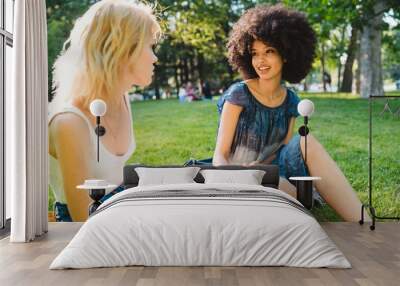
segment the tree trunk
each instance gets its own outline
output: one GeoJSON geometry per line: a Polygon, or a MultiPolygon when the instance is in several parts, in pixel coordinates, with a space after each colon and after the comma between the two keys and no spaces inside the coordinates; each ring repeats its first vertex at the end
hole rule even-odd
{"type": "Polygon", "coordinates": [[[196,66],[194,61],[195,57],[195,56],[194,52],[190,57],[189,66],[189,71],[190,71],[189,73],[190,81],[195,82],[196,80],[195,69],[196,71],[195,66],[196,66]]]}
{"type": "Polygon", "coordinates": [[[199,54],[198,55],[197,68],[200,81],[200,82],[204,82],[204,58],[202,54],[201,53],[199,54]]]}
{"type": "Polygon", "coordinates": [[[361,76],[360,69],[360,64],[361,60],[360,56],[360,52],[357,52],[357,63],[356,76],[355,74],[356,78],[356,84],[355,89],[356,87],[356,94],[360,94],[360,87],[361,85],[360,83],[361,79],[360,81],[361,76]]]}
{"type": "Polygon", "coordinates": [[[382,34],[381,27],[383,23],[383,12],[387,6],[386,1],[379,0],[375,4],[373,10],[375,15],[363,26],[361,34],[360,49],[360,93],[362,98],[367,98],[371,95],[383,95],[383,83],[381,59],[381,46],[382,34]]]}
{"type": "Polygon", "coordinates": [[[339,58],[338,67],[338,82],[337,87],[338,85],[338,90],[339,92],[340,83],[340,79],[342,75],[342,63],[339,58]]]}
{"type": "MultiPolygon", "coordinates": [[[[342,65],[341,58],[342,54],[341,54],[338,59],[338,74],[337,85],[337,89],[339,92],[341,82],[342,70],[342,65]]],[[[341,33],[341,37],[340,46],[344,46],[343,45],[345,38],[346,24],[342,29],[341,33]]]]}
{"type": "Polygon", "coordinates": [[[160,92],[159,79],[158,81],[157,77],[158,79],[159,69],[156,65],[155,67],[154,76],[154,86],[156,99],[159,100],[160,98],[160,92]]]}
{"type": "Polygon", "coordinates": [[[359,30],[357,37],[357,46],[356,53],[357,67],[355,76],[356,82],[355,81],[356,94],[360,94],[360,61],[361,63],[360,42],[361,34],[359,30]]]}
{"type": "Polygon", "coordinates": [[[355,58],[357,47],[357,37],[358,33],[357,29],[353,24],[352,26],[351,35],[349,44],[346,52],[347,56],[343,74],[342,83],[340,88],[340,92],[352,92],[353,74],[353,66],[355,58]]]}
{"type": "Polygon", "coordinates": [[[186,57],[183,61],[183,68],[184,78],[184,82],[188,82],[189,80],[189,72],[188,61],[186,57]]]}
{"type": "Polygon", "coordinates": [[[337,86],[338,91],[340,86],[341,76],[342,66],[340,58],[339,57],[338,64],[338,71],[337,86]]]}
{"type": "Polygon", "coordinates": [[[181,85],[179,80],[178,71],[178,65],[175,65],[174,70],[174,72],[175,86],[177,98],[179,98],[178,93],[179,95],[179,90],[181,85]]]}
{"type": "Polygon", "coordinates": [[[308,91],[308,85],[306,80],[304,80],[303,85],[303,91],[306,92],[308,91]]]}
{"type": "Polygon", "coordinates": [[[324,78],[325,72],[325,46],[323,42],[321,45],[321,62],[322,74],[323,90],[325,92],[327,91],[326,87],[326,83],[324,78]]]}
{"type": "Polygon", "coordinates": [[[184,73],[183,71],[184,65],[181,59],[178,60],[179,76],[181,85],[186,83],[186,81],[184,77],[184,73]]]}

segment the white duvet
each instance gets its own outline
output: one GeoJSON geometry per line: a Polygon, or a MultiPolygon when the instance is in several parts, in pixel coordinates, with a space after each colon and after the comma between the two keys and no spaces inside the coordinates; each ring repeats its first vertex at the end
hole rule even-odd
{"type": "Polygon", "coordinates": [[[330,239],[315,219],[293,203],[299,204],[296,200],[276,189],[252,185],[224,184],[195,184],[187,184],[137,187],[129,189],[114,196],[100,206],[97,213],[89,218],[72,240],[50,265],[50,269],[106,267],[135,265],[156,266],[279,266],[351,268],[350,264],[341,252],[330,239]],[[254,197],[237,197],[233,196],[221,197],[196,197],[184,196],[129,199],[141,192],[158,191],[163,192],[172,190],[206,192],[209,190],[221,192],[228,191],[262,191],[273,197],[269,199],[254,197]]]}

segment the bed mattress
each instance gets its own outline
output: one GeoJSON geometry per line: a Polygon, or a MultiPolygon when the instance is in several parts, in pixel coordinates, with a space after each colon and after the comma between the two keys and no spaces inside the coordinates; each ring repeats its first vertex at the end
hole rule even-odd
{"type": "Polygon", "coordinates": [[[330,239],[313,216],[296,200],[277,189],[254,185],[226,184],[193,184],[162,185],[137,187],[126,190],[114,196],[102,204],[99,208],[86,222],[72,240],[50,265],[50,269],[109,267],[136,265],[153,266],[277,266],[351,268],[350,264],[343,254],[330,239]]]}

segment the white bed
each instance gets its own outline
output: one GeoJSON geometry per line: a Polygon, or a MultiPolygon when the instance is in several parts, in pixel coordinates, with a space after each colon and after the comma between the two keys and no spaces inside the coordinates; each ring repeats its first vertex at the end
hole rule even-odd
{"type": "Polygon", "coordinates": [[[238,184],[178,184],[134,187],[114,196],[100,206],[97,212],[89,218],[66,248],[62,251],[50,265],[50,269],[105,267],[110,267],[134,265],[159,266],[275,266],[350,268],[350,263],[327,235],[313,216],[294,199],[277,189],[262,186],[238,184]]]}

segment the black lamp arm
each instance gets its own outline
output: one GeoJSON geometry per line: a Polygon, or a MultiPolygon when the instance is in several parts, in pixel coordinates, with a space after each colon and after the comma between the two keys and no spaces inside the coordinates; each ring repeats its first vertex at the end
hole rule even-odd
{"type": "Polygon", "coordinates": [[[301,136],[305,137],[305,155],[304,153],[305,161],[304,159],[306,167],[307,169],[307,136],[309,133],[309,128],[307,127],[308,123],[308,116],[304,116],[304,125],[301,126],[298,131],[300,135],[301,136]]]}
{"type": "Polygon", "coordinates": [[[102,126],[100,124],[100,116],[96,116],[96,125],[95,132],[97,136],[97,160],[99,163],[99,137],[104,135],[106,131],[106,129],[102,126]]]}

